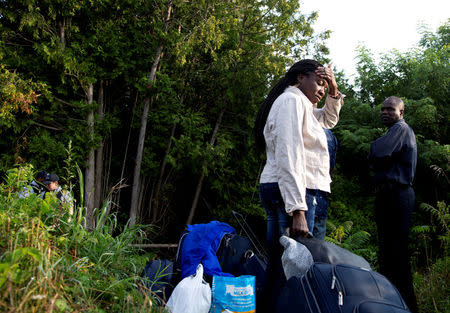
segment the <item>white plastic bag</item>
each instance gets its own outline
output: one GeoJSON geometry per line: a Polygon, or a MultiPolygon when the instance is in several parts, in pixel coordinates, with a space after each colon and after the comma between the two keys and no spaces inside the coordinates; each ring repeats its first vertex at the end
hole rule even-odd
{"type": "Polygon", "coordinates": [[[196,271],[196,274],[187,277],[180,281],[173,291],[166,305],[170,310],[171,313],[208,313],[211,306],[211,289],[209,284],[203,281],[203,268],[202,264],[199,264],[196,271]]]}
{"type": "Polygon", "coordinates": [[[308,249],[302,244],[286,236],[281,236],[279,242],[285,249],[282,256],[282,264],[285,275],[287,280],[293,276],[300,276],[304,275],[312,264],[314,263],[312,255],[308,249]]]}

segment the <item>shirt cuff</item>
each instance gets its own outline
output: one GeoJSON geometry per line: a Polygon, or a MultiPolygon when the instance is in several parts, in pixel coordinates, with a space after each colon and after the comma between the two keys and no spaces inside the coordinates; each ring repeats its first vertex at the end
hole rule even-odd
{"type": "Polygon", "coordinates": [[[298,206],[294,206],[290,208],[286,208],[286,213],[290,215],[291,216],[293,216],[293,212],[298,210],[303,211],[308,211],[308,208],[306,207],[301,207],[297,205],[298,206]]]}

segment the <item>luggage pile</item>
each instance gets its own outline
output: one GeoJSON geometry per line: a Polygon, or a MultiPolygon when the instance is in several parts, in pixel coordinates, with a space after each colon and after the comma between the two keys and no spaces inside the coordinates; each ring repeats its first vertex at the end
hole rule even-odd
{"type": "Polygon", "coordinates": [[[266,272],[267,259],[263,246],[256,240],[255,236],[240,213],[232,212],[241,227],[241,233],[237,234],[234,228],[225,223],[214,221],[207,224],[188,225],[187,230],[181,234],[175,261],[163,260],[155,260],[148,262],[142,274],[145,279],[145,286],[156,300],[158,305],[165,305],[172,313],[243,312],[250,313],[256,311],[256,304],[260,300],[266,272]]]}
{"type": "MultiPolygon", "coordinates": [[[[272,286],[265,286],[267,259],[264,249],[259,243],[255,235],[240,214],[233,212],[245,234],[236,234],[235,230],[227,224],[214,221],[207,224],[188,225],[188,229],[181,236],[175,261],[161,260],[153,260],[146,265],[142,275],[145,279],[146,286],[160,301],[159,305],[165,305],[173,313],[241,313],[253,313],[257,310],[266,312],[264,293],[272,286]]],[[[279,313],[371,313],[377,312],[400,313],[410,312],[397,289],[382,275],[372,270],[365,259],[331,243],[313,238],[290,238],[282,235],[280,242],[285,249],[282,258],[282,263],[286,281],[276,296],[274,312],[279,313]]]]}

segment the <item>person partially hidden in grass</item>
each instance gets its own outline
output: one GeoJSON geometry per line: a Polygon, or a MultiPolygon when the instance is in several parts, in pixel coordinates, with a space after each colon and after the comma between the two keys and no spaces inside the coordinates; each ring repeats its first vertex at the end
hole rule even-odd
{"type": "Polygon", "coordinates": [[[43,182],[46,178],[48,174],[46,171],[41,171],[37,173],[36,174],[33,181],[31,182],[29,186],[25,187],[24,188],[19,194],[19,198],[27,198],[32,194],[40,195],[45,189],[45,187],[43,184],[43,182]]]}
{"type": "Polygon", "coordinates": [[[414,291],[410,263],[410,255],[408,249],[408,240],[411,223],[411,217],[415,201],[415,194],[412,187],[417,163],[417,149],[416,140],[413,130],[403,119],[404,103],[400,98],[392,96],[384,101],[381,110],[381,122],[388,127],[388,133],[372,142],[368,159],[375,174],[374,178],[376,186],[375,215],[378,230],[379,246],[379,271],[389,279],[398,289],[405,300],[411,312],[418,312],[414,291]]]}
{"type": "Polygon", "coordinates": [[[68,213],[73,216],[73,202],[72,198],[67,190],[63,190],[59,183],[59,177],[55,174],[48,174],[43,182],[43,183],[46,188],[41,194],[40,197],[44,200],[50,192],[56,194],[56,198],[61,201],[61,204],[68,209],[68,213]]]}

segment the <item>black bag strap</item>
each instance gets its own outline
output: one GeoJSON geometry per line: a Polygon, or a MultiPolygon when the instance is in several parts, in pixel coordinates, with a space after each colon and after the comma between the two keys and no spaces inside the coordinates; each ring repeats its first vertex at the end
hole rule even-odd
{"type": "Polygon", "coordinates": [[[183,242],[185,238],[188,234],[187,228],[182,234],[180,237],[177,249],[177,251],[174,264],[175,266],[175,270],[177,271],[181,271],[180,264],[181,266],[181,258],[180,260],[181,255],[180,255],[183,242]]]}
{"type": "Polygon", "coordinates": [[[266,250],[265,250],[263,245],[260,243],[255,234],[244,218],[242,214],[233,210],[232,209],[232,213],[237,222],[242,230],[250,241],[255,251],[263,260],[266,264],[268,259],[266,250]]]}

